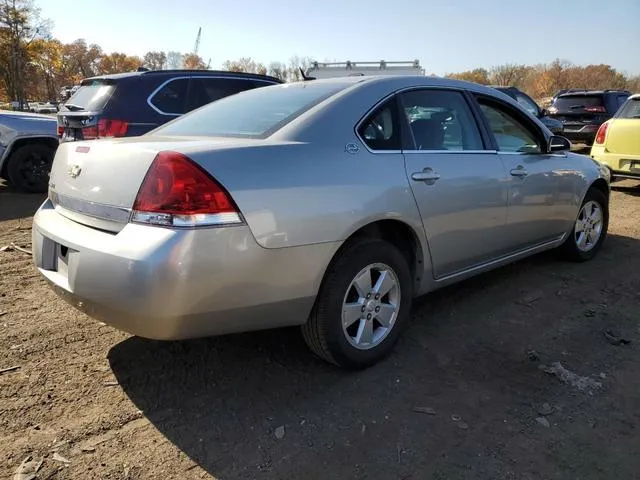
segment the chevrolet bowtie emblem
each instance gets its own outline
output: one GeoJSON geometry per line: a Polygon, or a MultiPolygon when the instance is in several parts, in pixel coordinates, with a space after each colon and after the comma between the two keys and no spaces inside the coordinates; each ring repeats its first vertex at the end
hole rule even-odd
{"type": "Polygon", "coordinates": [[[80,166],[78,165],[73,165],[69,167],[68,171],[68,175],[75,179],[76,178],[79,176],[82,170],[80,166]]]}

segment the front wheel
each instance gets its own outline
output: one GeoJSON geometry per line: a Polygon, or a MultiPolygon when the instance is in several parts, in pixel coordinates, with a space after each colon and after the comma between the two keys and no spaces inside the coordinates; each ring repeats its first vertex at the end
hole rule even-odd
{"type": "Polygon", "coordinates": [[[609,214],[607,197],[599,190],[593,187],[588,190],[583,201],[577,218],[572,229],[569,233],[567,238],[561,248],[566,257],[570,260],[575,261],[586,261],[591,259],[596,256],[602,245],[607,235],[608,229],[609,214]]]}
{"type": "Polygon", "coordinates": [[[302,328],[304,338],[310,349],[320,357],[341,367],[354,369],[367,367],[379,361],[390,353],[409,315],[413,292],[412,287],[411,271],[404,256],[394,245],[380,239],[357,239],[346,246],[328,270],[309,320],[302,328]]]}

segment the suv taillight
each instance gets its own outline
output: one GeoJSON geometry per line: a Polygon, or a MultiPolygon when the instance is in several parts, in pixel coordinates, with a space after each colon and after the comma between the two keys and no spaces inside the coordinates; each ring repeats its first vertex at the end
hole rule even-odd
{"type": "Polygon", "coordinates": [[[62,137],[64,134],[64,126],[60,125],[58,125],[57,128],[57,132],[58,138],[62,138],[62,137]]]}
{"type": "Polygon", "coordinates": [[[608,126],[608,122],[604,122],[599,128],[596,134],[595,141],[596,144],[603,144],[605,143],[608,126]]]}
{"type": "Polygon", "coordinates": [[[587,112],[596,113],[606,113],[606,110],[604,106],[587,106],[583,109],[587,112]]]}
{"type": "Polygon", "coordinates": [[[188,227],[241,224],[242,220],[239,211],[227,191],[206,172],[186,156],[178,152],[164,151],[157,155],[147,173],[138,192],[134,205],[131,219],[133,222],[166,226],[188,227]]]}
{"type": "Polygon", "coordinates": [[[88,140],[102,138],[124,137],[127,134],[129,123],[121,120],[100,119],[97,125],[82,128],[83,139],[88,140]]]}

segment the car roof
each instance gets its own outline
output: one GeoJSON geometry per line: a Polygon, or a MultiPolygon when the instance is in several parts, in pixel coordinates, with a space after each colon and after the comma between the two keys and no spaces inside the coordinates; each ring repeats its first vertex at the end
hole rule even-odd
{"type": "Polygon", "coordinates": [[[172,70],[147,70],[100,75],[83,79],[83,82],[87,81],[108,79],[109,80],[116,80],[125,78],[145,76],[202,76],[221,75],[226,77],[251,78],[266,80],[272,81],[276,83],[282,83],[281,79],[267,75],[251,73],[213,70],[199,70],[176,69],[172,70]]]}

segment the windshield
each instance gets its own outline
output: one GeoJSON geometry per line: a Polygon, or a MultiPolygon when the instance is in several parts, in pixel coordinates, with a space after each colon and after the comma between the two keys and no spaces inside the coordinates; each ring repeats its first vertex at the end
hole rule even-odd
{"type": "Polygon", "coordinates": [[[102,110],[111,96],[115,88],[113,84],[100,81],[95,81],[90,84],[83,85],[66,101],[64,106],[69,110],[74,111],[95,111],[102,110]]]}
{"type": "Polygon", "coordinates": [[[153,131],[152,135],[183,136],[222,136],[256,138],[265,138],[281,128],[295,118],[319,103],[347,87],[350,83],[332,83],[309,82],[265,87],[247,91],[218,100],[179,118],[153,131]]]}
{"type": "Polygon", "coordinates": [[[630,99],[621,107],[620,111],[616,117],[619,118],[633,118],[640,119],[640,97],[635,97],[637,98],[630,99]]]}

